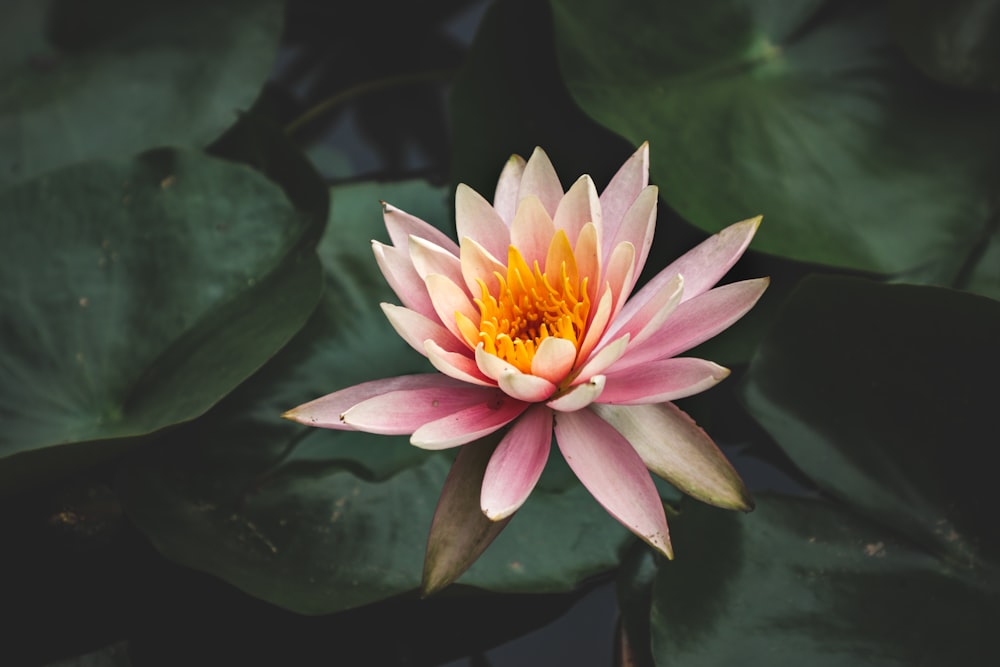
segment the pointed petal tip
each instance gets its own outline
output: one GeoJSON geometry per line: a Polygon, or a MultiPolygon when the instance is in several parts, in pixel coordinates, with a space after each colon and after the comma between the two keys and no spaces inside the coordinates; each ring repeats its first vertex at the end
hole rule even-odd
{"type": "Polygon", "coordinates": [[[673,549],[668,535],[664,534],[653,534],[655,535],[642,536],[643,540],[659,553],[663,555],[669,560],[674,560],[674,554],[673,549]]]}
{"type": "Polygon", "coordinates": [[[640,154],[645,162],[648,162],[649,156],[649,152],[650,148],[648,139],[637,147],[636,153],[640,154]]]}
{"type": "Polygon", "coordinates": [[[316,426],[316,419],[300,412],[305,404],[288,410],[281,414],[281,418],[301,424],[309,426],[316,426]]]}
{"type": "MultiPolygon", "coordinates": [[[[748,218],[732,224],[729,228],[736,229],[740,230],[741,234],[748,237],[747,244],[755,235],[762,223],[763,215],[759,214],[753,217],[748,218]]],[[[728,228],[724,228],[720,233],[725,232],[728,228]]]]}
{"type": "Polygon", "coordinates": [[[548,156],[544,149],[540,146],[535,146],[530,157],[529,158],[529,162],[531,158],[537,155],[544,156],[546,159],[548,156]]]}
{"type": "Polygon", "coordinates": [[[425,599],[439,592],[448,586],[453,581],[440,576],[435,573],[430,573],[425,569],[421,583],[419,595],[420,599],[425,599]]]}
{"type": "Polygon", "coordinates": [[[514,513],[520,507],[494,508],[489,508],[483,507],[482,509],[483,513],[490,521],[495,522],[501,521],[513,515],[514,513]]]}
{"type": "Polygon", "coordinates": [[[748,490],[740,478],[737,475],[731,482],[731,494],[727,494],[727,497],[717,496],[713,498],[704,497],[697,499],[720,508],[748,513],[754,511],[755,507],[755,503],[748,490]]]}

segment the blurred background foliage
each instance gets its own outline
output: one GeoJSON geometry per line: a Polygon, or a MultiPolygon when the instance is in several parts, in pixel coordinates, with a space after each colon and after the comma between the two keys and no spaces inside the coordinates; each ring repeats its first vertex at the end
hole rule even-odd
{"type": "Polygon", "coordinates": [[[1000,620],[1000,538],[991,498],[1000,342],[1000,0],[919,1],[729,0],[697,4],[658,0],[453,0],[334,3],[311,0],[131,1],[7,0],[0,23],[0,505],[4,665],[344,664],[402,665],[994,665],[1000,658],[991,634],[1000,620]],[[677,558],[658,561],[586,495],[555,452],[539,488],[501,537],[457,584],[428,601],[416,596],[429,520],[452,454],[417,451],[400,438],[306,429],[278,418],[289,407],[356,382],[428,368],[385,324],[376,304],[393,298],[370,256],[369,240],[383,238],[380,198],[453,233],[451,194],[461,181],[489,197],[507,156],[543,146],[567,185],[586,172],[602,187],[637,144],[651,144],[651,178],[661,192],[657,234],[644,280],[708,234],[760,212],[765,220],[752,248],[726,280],[771,275],[765,300],[739,324],[694,352],[734,368],[725,384],[682,403],[731,455],[759,501],[756,512],[739,516],[684,500],[664,482],[677,558]]]}

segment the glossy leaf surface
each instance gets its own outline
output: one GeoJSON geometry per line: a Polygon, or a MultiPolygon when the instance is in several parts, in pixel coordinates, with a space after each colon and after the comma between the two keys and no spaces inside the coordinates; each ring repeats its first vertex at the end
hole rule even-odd
{"type": "Polygon", "coordinates": [[[180,0],[172,2],[109,0],[81,3],[70,0],[11,0],[5,3],[0,33],[0,184],[27,178],[56,167],[94,158],[126,155],[159,145],[206,146],[236,120],[236,112],[250,108],[273,67],[282,27],[282,3],[271,0],[227,0],[209,3],[180,0]]]}
{"type": "MultiPolygon", "coordinates": [[[[997,233],[997,149],[1000,144],[997,102],[984,98],[972,105],[965,97],[940,90],[910,66],[894,48],[886,17],[878,3],[768,2],[737,0],[693,6],[649,0],[622,8],[614,3],[553,0],[559,62],[572,96],[591,117],[636,144],[650,140],[652,177],[667,203],[695,225],[710,232],[755,214],[764,214],[765,226],[753,244],[756,249],[802,261],[884,273],[911,271],[928,265],[940,267],[939,281],[951,285],[986,240],[997,233]]],[[[1000,285],[991,285],[986,293],[1000,293],[1000,285]]]]}
{"type": "Polygon", "coordinates": [[[245,167],[184,151],[158,150],[128,161],[102,161],[67,168],[0,191],[0,225],[5,240],[0,265],[0,408],[4,426],[0,439],[0,477],[8,484],[26,485],[32,477],[72,470],[127,444],[122,439],[143,435],[200,415],[256,370],[300,328],[316,304],[321,287],[319,267],[306,239],[310,224],[301,218],[278,187],[245,167]],[[57,446],[58,453],[31,454],[57,446]]]}

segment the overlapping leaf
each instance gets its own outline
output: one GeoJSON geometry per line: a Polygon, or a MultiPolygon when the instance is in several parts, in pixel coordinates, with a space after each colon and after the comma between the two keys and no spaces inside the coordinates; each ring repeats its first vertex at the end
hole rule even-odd
{"type": "Polygon", "coordinates": [[[856,279],[814,278],[803,283],[791,297],[784,312],[752,363],[744,396],[751,414],[765,427],[799,467],[822,488],[947,559],[967,566],[1000,561],[1000,534],[990,499],[996,473],[988,463],[994,438],[995,383],[1000,374],[1000,302],[947,289],[904,285],[884,285],[856,279]]]}
{"type": "Polygon", "coordinates": [[[75,469],[124,446],[126,440],[200,415],[258,368],[300,328],[316,304],[321,286],[318,262],[309,254],[308,231],[311,225],[299,215],[278,187],[245,167],[183,151],[157,150],[127,161],[102,161],[72,166],[0,191],[0,226],[4,239],[0,269],[0,389],[0,484],[7,492],[40,477],[75,469]]]}
{"type": "Polygon", "coordinates": [[[93,158],[128,155],[159,145],[205,146],[236,120],[236,112],[250,107],[272,69],[282,28],[282,3],[276,0],[225,0],[218,2],[134,0],[103,0],[81,3],[70,0],[13,0],[4,4],[4,17],[0,25],[0,184],[27,178],[53,168],[93,158]]]}
{"type": "MultiPolygon", "coordinates": [[[[943,90],[920,75],[895,51],[883,9],[878,3],[838,3],[809,0],[782,3],[741,0],[695,5],[649,1],[630,4],[624,11],[617,3],[552,0],[560,65],[571,93],[587,114],[635,143],[650,140],[652,178],[666,201],[692,223],[711,232],[753,213],[764,213],[767,229],[755,241],[755,248],[794,259],[888,274],[938,266],[936,279],[951,285],[997,231],[998,109],[995,99],[973,98],[943,90]]],[[[990,281],[981,291],[1000,294],[1000,285],[990,281]]]]}
{"type": "Polygon", "coordinates": [[[957,572],[890,530],[821,501],[764,496],[753,515],[742,516],[691,503],[674,523],[676,539],[688,546],[673,562],[661,564],[656,576],[650,619],[654,663],[690,667],[726,664],[777,667],[809,664],[823,667],[869,665],[898,666],[945,664],[993,664],[1000,656],[991,634],[1000,618],[1000,580],[985,581],[966,572],[957,572]]]}

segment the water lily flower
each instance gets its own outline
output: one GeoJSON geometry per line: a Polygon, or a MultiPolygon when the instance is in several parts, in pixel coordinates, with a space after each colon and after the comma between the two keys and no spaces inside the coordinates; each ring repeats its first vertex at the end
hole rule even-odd
{"type": "MultiPolygon", "coordinates": [[[[754,306],[769,282],[766,278],[715,286],[745,251],[760,222],[759,217],[734,224],[681,256],[632,294],[651,247],[656,218],[657,188],[648,184],[648,144],[642,144],[599,195],[590,176],[582,176],[565,193],[546,153],[537,148],[527,162],[514,155],[502,169],[492,205],[472,189],[460,184],[455,195],[458,244],[431,225],[388,204],[382,205],[391,245],[373,242],[376,261],[402,305],[381,304],[396,332],[440,372],[376,380],[347,388],[292,409],[285,416],[308,425],[383,434],[408,434],[413,445],[432,450],[462,446],[500,431],[499,445],[480,463],[480,509],[489,521],[504,522],[528,499],[546,464],[553,436],[567,463],[590,493],[614,518],[666,557],[673,557],[664,509],[649,470],[695,498],[721,507],[748,510],[753,506],[742,481],[711,438],[671,401],[707,390],[730,373],[712,361],[677,356],[727,328],[754,306]]],[[[455,483],[450,476],[441,500],[455,483]]]]}

